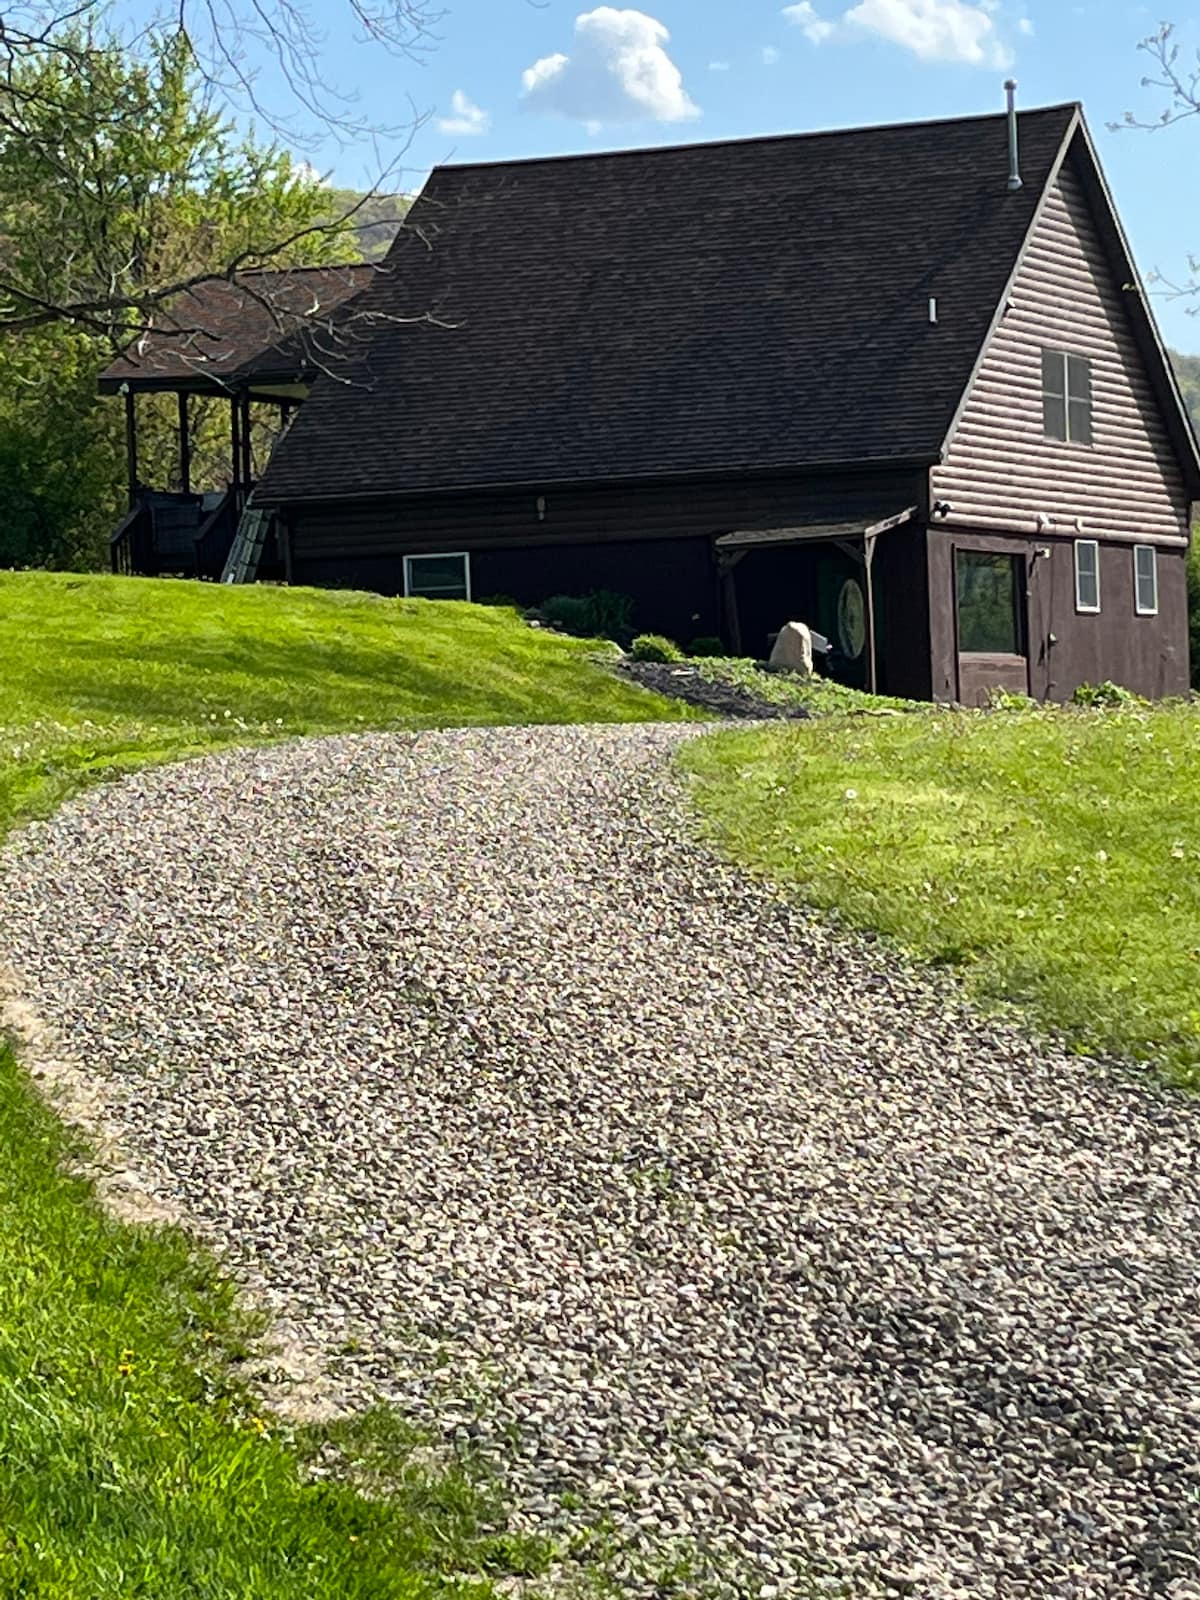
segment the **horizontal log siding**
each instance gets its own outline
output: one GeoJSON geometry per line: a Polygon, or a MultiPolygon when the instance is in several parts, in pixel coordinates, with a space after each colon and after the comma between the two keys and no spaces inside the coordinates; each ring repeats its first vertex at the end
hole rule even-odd
{"type": "Polygon", "coordinates": [[[1055,518],[1055,531],[1075,533],[1076,518],[1083,519],[1083,535],[1106,540],[1182,545],[1187,541],[1189,509],[1184,481],[1131,330],[1123,298],[1095,229],[1080,180],[1068,162],[1048,199],[1017,277],[1007,310],[982,364],[944,464],[932,473],[933,495],[954,507],[946,526],[967,526],[1011,533],[1037,533],[1039,512],[1055,518]],[[1043,431],[1041,356],[1043,347],[1071,350],[1092,359],[1093,446],[1047,441],[1043,431]]]}

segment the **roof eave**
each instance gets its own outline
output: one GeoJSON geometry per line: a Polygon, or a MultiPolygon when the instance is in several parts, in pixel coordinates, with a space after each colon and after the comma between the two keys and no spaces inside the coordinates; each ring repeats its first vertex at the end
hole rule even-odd
{"type": "Polygon", "coordinates": [[[273,494],[267,477],[256,492],[256,502],[273,508],[302,507],[352,501],[361,502],[496,493],[541,493],[549,490],[635,487],[650,484],[714,481],[730,478],[761,478],[791,475],[851,474],[861,472],[922,472],[936,465],[938,458],[928,453],[913,456],[861,458],[800,463],[765,468],[749,466],[717,470],[670,471],[632,475],[526,479],[510,481],[464,482],[447,485],[350,491],[338,490],[323,494],[273,494]]]}

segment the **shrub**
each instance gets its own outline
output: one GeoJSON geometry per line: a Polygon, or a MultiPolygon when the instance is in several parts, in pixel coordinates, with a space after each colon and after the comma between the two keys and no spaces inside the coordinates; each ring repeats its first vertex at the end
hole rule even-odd
{"type": "Polygon", "coordinates": [[[546,622],[560,627],[567,632],[582,637],[590,637],[588,600],[583,596],[555,595],[544,601],[538,609],[546,622]]]}
{"type": "Polygon", "coordinates": [[[586,596],[555,595],[549,598],[538,608],[538,612],[548,623],[557,625],[567,632],[580,637],[606,637],[628,642],[634,603],[630,597],[607,590],[592,591],[586,596]]]}
{"type": "Polygon", "coordinates": [[[700,636],[693,639],[688,649],[688,654],[693,657],[724,657],[727,651],[721,639],[715,636],[700,636]]]}
{"type": "Polygon", "coordinates": [[[627,638],[631,631],[633,604],[631,597],[608,590],[600,590],[589,593],[587,600],[590,611],[590,627],[592,635],[613,638],[627,638]]]}
{"type": "Polygon", "coordinates": [[[1111,681],[1106,681],[1098,685],[1082,684],[1077,687],[1072,697],[1072,704],[1079,706],[1097,708],[1144,704],[1142,698],[1126,688],[1111,681]]]}
{"type": "Polygon", "coordinates": [[[1036,702],[1029,695],[993,687],[988,694],[988,709],[999,712],[1017,712],[1027,710],[1035,706],[1036,702]]]}
{"type": "Polygon", "coordinates": [[[663,636],[651,634],[644,634],[637,637],[632,641],[631,652],[633,659],[646,662],[668,663],[684,660],[683,652],[670,640],[663,636]]]}

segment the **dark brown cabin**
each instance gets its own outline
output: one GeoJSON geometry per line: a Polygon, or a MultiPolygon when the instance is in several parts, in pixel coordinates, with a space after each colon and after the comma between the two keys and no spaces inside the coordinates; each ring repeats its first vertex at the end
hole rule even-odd
{"type": "Polygon", "coordinates": [[[129,510],[110,541],[114,572],[220,578],[226,570],[239,521],[255,482],[254,421],[264,407],[274,415],[278,437],[324,366],[343,353],[340,329],[352,302],[374,273],[367,265],[249,271],[237,277],[208,279],[170,301],[152,326],[100,374],[99,392],[125,397],[129,510]],[[154,489],[140,479],[138,396],[164,393],[178,396],[178,490],[154,489]],[[215,397],[228,407],[229,439],[228,469],[221,482],[204,489],[192,482],[193,401],[215,397]]]}
{"type": "Polygon", "coordinates": [[[289,581],[451,598],[505,596],[533,605],[553,594],[612,589],[633,597],[636,626],[681,640],[720,633],[730,648],[760,656],[782,622],[801,619],[832,639],[845,681],[908,696],[977,702],[996,686],[1064,700],[1080,682],[1113,679],[1150,696],[1187,690],[1185,565],[1192,501],[1200,497],[1200,455],[1078,105],[999,116],[435,170],[361,301],[379,324],[336,377],[319,377],[254,493],[277,520],[280,558],[289,581]]]}

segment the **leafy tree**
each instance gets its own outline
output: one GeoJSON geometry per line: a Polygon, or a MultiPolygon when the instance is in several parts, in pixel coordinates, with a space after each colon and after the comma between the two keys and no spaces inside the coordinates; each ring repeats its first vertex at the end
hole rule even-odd
{"type": "MultiPolygon", "coordinates": [[[[139,321],[187,327],[187,295],[147,308],[141,299],[146,288],[228,270],[230,261],[258,264],[257,241],[275,240],[272,265],[300,265],[354,257],[353,238],[345,226],[328,222],[328,193],[282,149],[241,135],[218,113],[185,39],[153,35],[136,55],[79,34],[72,54],[42,55],[11,76],[0,98],[0,318],[10,317],[0,348],[0,564],[69,566],[98,564],[122,506],[124,467],[121,408],[96,396],[96,375],[129,334],[131,305],[139,321]],[[56,309],[73,299],[89,307],[68,321],[56,309]]],[[[167,486],[175,452],[172,402],[143,407],[141,448],[147,479],[167,486]]],[[[197,407],[197,464],[204,462],[205,431],[224,440],[225,418],[197,407]]]]}

